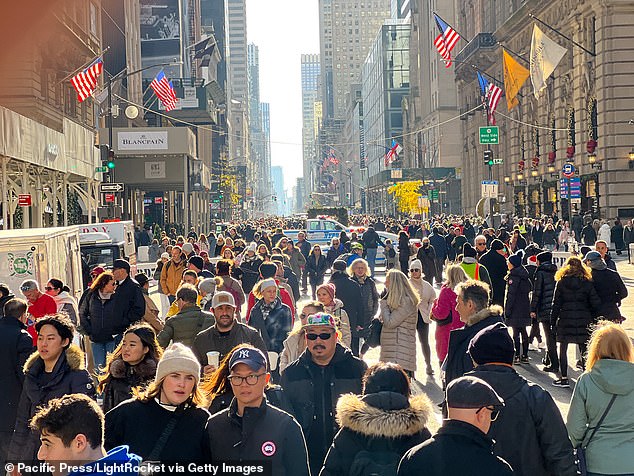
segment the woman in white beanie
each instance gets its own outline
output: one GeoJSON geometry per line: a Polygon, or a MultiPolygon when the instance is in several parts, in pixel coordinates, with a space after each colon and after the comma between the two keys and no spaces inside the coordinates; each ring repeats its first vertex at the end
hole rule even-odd
{"type": "Polygon", "coordinates": [[[210,460],[209,440],[206,427],[210,414],[206,409],[207,399],[199,387],[201,369],[199,361],[189,348],[179,343],[174,343],[167,348],[158,364],[155,379],[147,387],[134,389],[134,398],[125,401],[106,413],[105,430],[105,445],[108,450],[121,445],[128,445],[131,451],[140,456],[146,461],[177,462],[201,462],[210,460]]]}
{"type": "Polygon", "coordinates": [[[409,280],[420,299],[418,306],[418,318],[416,327],[426,365],[426,371],[427,375],[433,375],[434,373],[431,363],[431,350],[429,342],[429,325],[431,322],[430,314],[433,303],[436,297],[435,291],[431,284],[426,280],[422,278],[423,265],[419,259],[415,259],[410,263],[409,270],[409,280]]]}

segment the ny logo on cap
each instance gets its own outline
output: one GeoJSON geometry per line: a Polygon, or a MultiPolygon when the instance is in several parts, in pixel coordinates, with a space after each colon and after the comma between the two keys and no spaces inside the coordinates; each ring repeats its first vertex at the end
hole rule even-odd
{"type": "Polygon", "coordinates": [[[248,358],[250,357],[248,349],[241,349],[243,350],[239,350],[239,358],[248,358]]]}

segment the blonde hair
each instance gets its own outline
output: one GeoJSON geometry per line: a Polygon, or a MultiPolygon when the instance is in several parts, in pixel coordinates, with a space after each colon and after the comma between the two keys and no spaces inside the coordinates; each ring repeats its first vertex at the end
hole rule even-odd
{"type": "Polygon", "coordinates": [[[406,276],[400,270],[390,269],[386,276],[386,281],[390,280],[389,291],[387,295],[387,304],[390,310],[396,310],[403,302],[405,297],[409,297],[414,306],[418,306],[421,299],[406,276]]]}
{"type": "MultiPolygon", "coordinates": [[[[133,388],[133,397],[143,403],[147,403],[155,398],[160,398],[162,387],[165,377],[162,377],[159,381],[155,380],[151,382],[146,386],[142,388],[140,387],[133,388]]],[[[187,401],[190,404],[200,408],[208,408],[208,399],[201,389],[199,383],[195,383],[190,396],[187,401]]]]}
{"type": "Polygon", "coordinates": [[[557,271],[555,275],[555,280],[560,281],[564,277],[570,276],[571,277],[577,277],[583,280],[592,281],[592,275],[590,270],[581,260],[581,259],[575,256],[570,256],[567,260],[564,266],[557,271]]]}
{"type": "Polygon", "coordinates": [[[447,278],[446,285],[453,290],[458,284],[466,281],[469,279],[462,266],[458,265],[449,265],[446,270],[447,278]]]}
{"type": "Polygon", "coordinates": [[[354,277],[355,275],[353,269],[356,265],[360,263],[364,265],[366,270],[365,276],[368,277],[372,276],[370,271],[369,266],[366,260],[362,258],[356,258],[350,265],[347,269],[347,272],[349,276],[354,277]]]}
{"type": "Polygon", "coordinates": [[[627,362],[634,363],[634,348],[628,336],[621,326],[609,321],[599,321],[596,326],[589,342],[587,357],[586,370],[590,371],[599,360],[604,359],[621,360],[627,362]]]}
{"type": "MultiPolygon", "coordinates": [[[[262,282],[265,280],[263,279],[256,283],[252,290],[252,292],[255,298],[259,300],[263,298],[263,296],[261,288],[262,282]]],[[[276,284],[278,297],[280,296],[279,285],[276,284]]],[[[270,279],[272,278],[268,278],[266,279],[270,279]]]]}

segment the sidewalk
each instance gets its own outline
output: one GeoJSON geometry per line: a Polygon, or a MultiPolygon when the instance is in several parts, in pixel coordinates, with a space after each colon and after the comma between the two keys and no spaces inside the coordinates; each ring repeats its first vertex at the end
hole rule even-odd
{"type": "Polygon", "coordinates": [[[621,313],[626,319],[623,323],[624,328],[631,339],[634,340],[634,265],[628,263],[627,253],[621,256],[613,256],[617,264],[617,268],[624,282],[628,289],[629,295],[622,303],[621,308],[621,313]]]}

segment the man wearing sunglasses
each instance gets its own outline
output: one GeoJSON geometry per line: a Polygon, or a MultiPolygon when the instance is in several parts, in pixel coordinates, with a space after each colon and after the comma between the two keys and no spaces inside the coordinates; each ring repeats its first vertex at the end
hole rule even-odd
{"type": "Polygon", "coordinates": [[[471,376],[465,376],[452,381],[447,388],[446,397],[448,408],[448,419],[444,420],[443,425],[433,437],[409,450],[400,462],[397,476],[412,476],[421,474],[422,467],[426,476],[446,475],[495,476],[505,476],[513,474],[511,467],[507,462],[494,453],[494,442],[487,434],[492,424],[497,418],[504,402],[491,386],[481,379],[471,376]]]}
{"type": "Polygon", "coordinates": [[[272,475],[290,475],[309,476],[309,472],[306,445],[300,426],[296,420],[291,416],[268,403],[265,397],[265,389],[270,380],[271,375],[267,370],[267,362],[263,352],[247,343],[234,349],[229,360],[229,373],[228,377],[234,396],[229,408],[215,414],[209,419],[208,430],[213,460],[237,464],[242,461],[259,462],[270,462],[272,475]]]}
{"type": "Polygon", "coordinates": [[[312,474],[318,475],[327,451],[338,429],[335,419],[336,405],[340,395],[347,393],[360,394],[362,389],[362,378],[367,367],[363,361],[354,356],[350,350],[339,343],[339,338],[333,316],[326,313],[316,313],[308,317],[304,326],[307,348],[301,356],[284,370],[281,377],[281,384],[291,405],[293,415],[302,426],[309,451],[309,460],[312,474]]]}
{"type": "Polygon", "coordinates": [[[519,475],[546,476],[553,474],[565,476],[574,476],[577,470],[574,462],[573,449],[561,414],[550,394],[540,386],[531,383],[517,373],[513,367],[514,345],[506,326],[500,322],[480,330],[470,342],[468,352],[476,366],[475,370],[467,374],[484,380],[504,399],[505,405],[504,411],[491,427],[488,435],[496,441],[496,453],[509,462],[519,475]]]}

